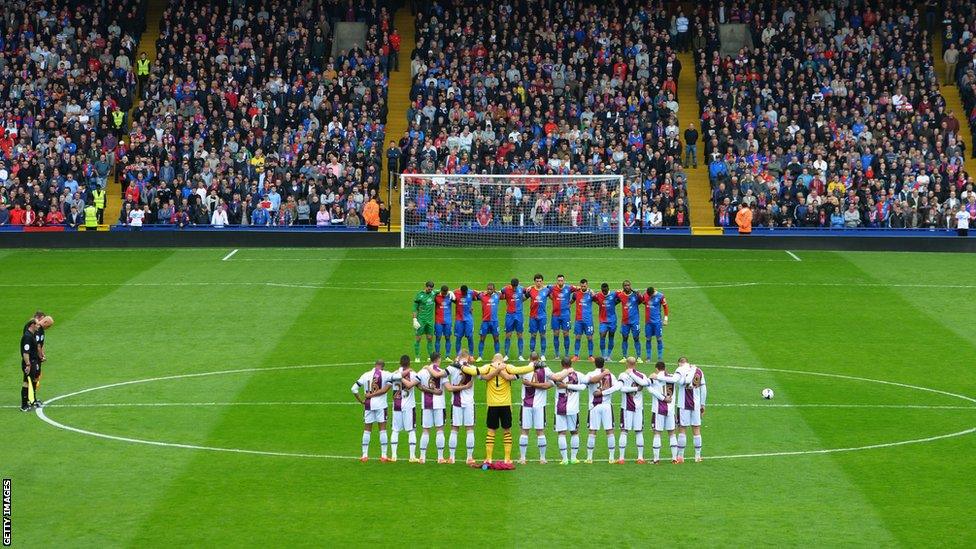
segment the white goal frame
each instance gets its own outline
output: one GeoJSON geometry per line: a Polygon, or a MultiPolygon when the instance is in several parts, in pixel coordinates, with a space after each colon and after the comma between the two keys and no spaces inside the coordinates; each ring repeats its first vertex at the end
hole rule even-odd
{"type": "Polygon", "coordinates": [[[405,249],[407,243],[406,238],[407,228],[405,215],[407,178],[437,179],[451,179],[452,177],[468,179],[481,179],[489,181],[552,180],[558,180],[577,179],[592,182],[615,182],[617,189],[617,209],[616,222],[617,226],[616,235],[618,249],[624,249],[624,175],[585,175],[581,174],[563,175],[545,175],[523,174],[497,175],[478,174],[468,175],[433,173],[399,173],[400,201],[399,205],[400,215],[400,248],[405,249]]]}

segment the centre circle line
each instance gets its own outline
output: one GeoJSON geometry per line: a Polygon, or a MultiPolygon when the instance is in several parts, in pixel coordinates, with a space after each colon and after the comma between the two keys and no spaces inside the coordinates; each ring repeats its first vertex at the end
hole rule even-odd
{"type": "MultiPolygon", "coordinates": [[[[209,446],[158,441],[107,434],[66,425],[47,416],[44,408],[38,408],[35,413],[40,419],[56,428],[89,436],[115,441],[154,446],[265,456],[324,459],[358,459],[357,456],[336,455],[313,453],[285,452],[209,446]]],[[[74,396],[117,387],[160,381],[242,373],[368,365],[373,362],[349,362],[344,363],[299,365],[257,368],[244,368],[228,370],[161,376],[113,383],[79,390],[54,397],[48,400],[49,404],[74,396]]],[[[921,438],[854,447],[708,456],[708,460],[830,454],[885,448],[929,442],[967,435],[976,432],[976,426],[960,431],[921,438]]],[[[705,368],[718,368],[819,376],[888,385],[945,395],[976,403],[976,398],[940,390],[897,382],[823,372],[724,365],[702,365],[705,368]]]]}

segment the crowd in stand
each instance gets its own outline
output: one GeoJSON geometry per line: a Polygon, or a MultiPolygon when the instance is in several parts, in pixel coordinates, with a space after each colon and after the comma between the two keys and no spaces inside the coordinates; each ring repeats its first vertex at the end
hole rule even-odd
{"type": "MultiPolygon", "coordinates": [[[[971,143],[976,142],[976,33],[976,6],[970,2],[953,0],[946,3],[945,10],[942,15],[942,30],[943,58],[946,68],[945,83],[958,85],[960,96],[965,109],[965,116],[969,122],[971,143]]],[[[976,147],[969,151],[976,159],[976,147]]]]}
{"type": "MultiPolygon", "coordinates": [[[[613,0],[601,3],[573,0],[567,2],[516,0],[503,3],[432,3],[416,15],[417,45],[409,67],[413,76],[407,131],[390,142],[388,153],[403,173],[585,175],[625,175],[625,222],[638,226],[687,225],[686,180],[677,117],[676,85],[682,68],[674,53],[678,44],[688,44],[688,17],[667,11],[659,0],[613,0]]],[[[484,202],[494,213],[492,222],[531,219],[533,223],[571,223],[577,216],[583,224],[598,224],[602,213],[612,213],[618,204],[617,187],[598,185],[580,187],[571,183],[561,186],[542,185],[519,199],[500,192],[480,199],[474,189],[429,189],[422,197],[408,196],[406,223],[439,223],[456,217],[454,212],[479,206],[456,201],[462,196],[484,202]]]]}
{"type": "Polygon", "coordinates": [[[365,212],[371,225],[379,224],[365,204],[378,201],[382,146],[387,113],[386,94],[391,51],[391,10],[379,2],[281,0],[253,3],[172,0],[163,15],[156,47],[158,56],[140,92],[142,99],[133,112],[127,152],[119,159],[126,203],[118,222],[130,223],[129,211],[143,209],[141,223],[284,226],[295,225],[360,225],[365,212]],[[338,21],[366,23],[365,42],[332,54],[332,29],[338,21]]]}
{"type": "Polygon", "coordinates": [[[971,178],[963,166],[967,146],[961,132],[959,116],[944,107],[926,28],[932,19],[932,6],[926,9],[925,23],[915,5],[895,2],[830,1],[773,4],[751,0],[713,3],[696,14],[692,41],[695,46],[703,142],[712,186],[716,225],[733,225],[737,211],[746,205],[754,210],[752,225],[778,227],[903,227],[956,228],[961,208],[976,219],[976,199],[971,178]],[[722,56],[719,24],[743,23],[750,31],[754,48],[722,56]]]}
{"type": "Polygon", "coordinates": [[[87,206],[104,207],[104,191],[125,148],[119,145],[126,112],[131,106],[135,81],[132,63],[140,35],[144,29],[144,1],[106,0],[99,2],[82,2],[71,0],[5,1],[0,16],[0,225],[77,225],[84,222],[83,213],[87,206]]]}

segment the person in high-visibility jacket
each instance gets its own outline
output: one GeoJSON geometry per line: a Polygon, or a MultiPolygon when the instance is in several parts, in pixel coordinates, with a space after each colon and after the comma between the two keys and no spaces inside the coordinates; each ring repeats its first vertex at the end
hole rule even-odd
{"type": "Polygon", "coordinates": [[[116,109],[111,113],[113,126],[115,133],[117,137],[121,137],[123,126],[125,114],[121,109],[116,109]]]}
{"type": "Polygon", "coordinates": [[[145,52],[142,52],[136,63],[136,74],[139,87],[139,92],[144,99],[147,93],[146,84],[147,83],[150,71],[150,62],[145,52]]]}
{"type": "Polygon", "coordinates": [[[94,204],[89,204],[85,209],[85,226],[87,231],[96,230],[99,224],[97,210],[94,204]]]}
{"type": "Polygon", "coordinates": [[[106,199],[106,193],[104,189],[96,187],[92,192],[94,205],[97,213],[97,220],[99,224],[103,223],[103,215],[106,199]]]}
{"type": "Polygon", "coordinates": [[[750,234],[752,230],[752,224],[753,214],[751,209],[748,205],[742,204],[735,216],[735,221],[739,230],[739,234],[750,234]]]}
{"type": "Polygon", "coordinates": [[[380,224],[379,207],[375,197],[369,200],[364,206],[362,215],[368,231],[377,231],[380,224]]]}

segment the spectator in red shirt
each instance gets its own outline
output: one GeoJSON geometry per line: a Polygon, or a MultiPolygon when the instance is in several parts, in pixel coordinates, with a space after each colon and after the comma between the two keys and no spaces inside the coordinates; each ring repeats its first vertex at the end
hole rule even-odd
{"type": "Polygon", "coordinates": [[[389,38],[390,56],[389,66],[395,71],[399,71],[399,53],[401,42],[401,38],[396,28],[394,28],[392,33],[389,38]]]}

